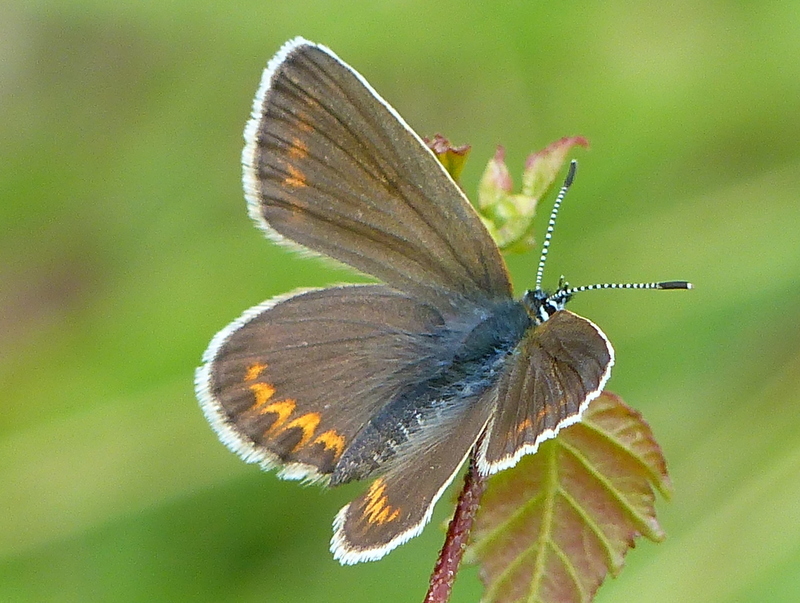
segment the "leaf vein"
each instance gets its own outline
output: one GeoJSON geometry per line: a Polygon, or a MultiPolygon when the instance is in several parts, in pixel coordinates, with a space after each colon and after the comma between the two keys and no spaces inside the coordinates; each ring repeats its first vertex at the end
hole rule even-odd
{"type": "Polygon", "coordinates": [[[552,544],[553,551],[556,557],[558,557],[563,564],[568,574],[572,580],[579,594],[579,601],[587,601],[591,599],[586,592],[582,583],[579,578],[579,573],[571,561],[570,556],[559,546],[554,541],[552,544]]]}
{"type": "Polygon", "coordinates": [[[580,422],[598,436],[605,440],[631,458],[648,474],[648,481],[655,485],[659,490],[663,492],[662,486],[663,478],[652,466],[643,455],[636,452],[622,440],[615,437],[596,423],[589,420],[584,420],[580,422]]]}
{"type": "Polygon", "coordinates": [[[652,533],[646,519],[630,504],[629,500],[622,491],[615,487],[611,481],[592,465],[588,458],[581,454],[577,449],[565,442],[560,443],[567,451],[586,468],[589,472],[619,504],[629,518],[634,521],[638,530],[642,533],[648,534],[652,533]]]}
{"type": "Polygon", "coordinates": [[[617,563],[615,552],[611,542],[603,531],[599,524],[593,519],[571,494],[562,489],[562,494],[565,499],[597,537],[601,543],[606,554],[606,562],[608,567],[616,567],[617,563]]]}

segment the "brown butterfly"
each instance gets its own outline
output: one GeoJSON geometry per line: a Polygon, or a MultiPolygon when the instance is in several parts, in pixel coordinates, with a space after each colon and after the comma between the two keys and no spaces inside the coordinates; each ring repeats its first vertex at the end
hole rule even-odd
{"type": "MultiPolygon", "coordinates": [[[[359,74],[325,47],[297,38],[287,43],[267,65],[245,132],[244,183],[250,215],[272,240],[337,260],[378,280],[381,284],[342,286],[296,292],[276,297],[252,308],[214,337],[196,374],[196,390],[204,412],[222,441],[246,461],[279,470],[279,477],[321,482],[331,487],[355,480],[372,480],[365,492],[336,515],[331,549],[342,564],[376,559],[420,532],[431,516],[433,507],[482,436],[477,458],[479,470],[486,475],[514,465],[522,455],[535,452],[540,443],[575,421],[604,387],[614,361],[614,349],[597,325],[564,309],[573,292],[621,285],[598,285],[570,289],[563,285],[550,295],[539,288],[547,245],[543,253],[536,287],[516,301],[501,253],[460,189],[421,139],[359,74]]],[[[621,286],[655,288],[688,288],[685,282],[621,286]]],[[[572,180],[573,166],[558,203],[572,180]]]]}

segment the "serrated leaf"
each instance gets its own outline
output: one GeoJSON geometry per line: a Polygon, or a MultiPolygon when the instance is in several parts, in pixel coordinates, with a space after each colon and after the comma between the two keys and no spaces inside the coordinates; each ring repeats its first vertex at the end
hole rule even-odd
{"type": "Polygon", "coordinates": [[[515,467],[501,472],[490,479],[475,521],[467,561],[480,564],[480,576],[486,588],[483,601],[494,603],[530,602],[545,603],[589,602],[609,571],[614,576],[622,569],[625,555],[640,534],[658,542],[665,536],[656,518],[654,486],[664,495],[669,495],[671,488],[665,461],[649,427],[638,412],[626,405],[614,394],[604,393],[591,403],[581,422],[562,430],[556,438],[543,443],[536,454],[524,457],[515,467]]]}

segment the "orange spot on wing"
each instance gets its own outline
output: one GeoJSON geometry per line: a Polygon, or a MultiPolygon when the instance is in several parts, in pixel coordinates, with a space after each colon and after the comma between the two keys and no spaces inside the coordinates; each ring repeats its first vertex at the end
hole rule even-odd
{"type": "Polygon", "coordinates": [[[305,176],[302,172],[290,164],[287,164],[287,169],[290,175],[284,179],[283,183],[288,186],[298,188],[307,186],[305,176]]]}
{"type": "Polygon", "coordinates": [[[265,409],[261,409],[272,397],[275,392],[275,388],[271,385],[267,383],[255,383],[249,386],[250,390],[255,394],[255,402],[250,410],[261,412],[274,412],[265,409]]]}
{"type": "Polygon", "coordinates": [[[383,478],[379,478],[371,484],[366,495],[368,502],[364,510],[364,515],[368,523],[381,525],[388,522],[393,521],[399,517],[400,509],[391,507],[388,503],[388,498],[385,494],[386,486],[383,478]]]}
{"type": "Polygon", "coordinates": [[[315,438],[313,444],[322,443],[327,450],[334,450],[334,460],[341,456],[345,446],[345,438],[339,434],[334,430],[330,430],[321,434],[315,438]]]}
{"type": "Polygon", "coordinates": [[[245,376],[245,381],[252,381],[256,380],[267,367],[267,365],[257,362],[248,367],[245,376]]]}
{"type": "Polygon", "coordinates": [[[308,133],[313,131],[314,127],[309,123],[309,118],[304,112],[296,111],[297,119],[296,125],[298,129],[303,132],[308,133]]]}
{"type": "Polygon", "coordinates": [[[517,434],[518,434],[527,429],[533,426],[533,423],[530,418],[525,418],[516,428],[516,430],[517,434]]]}
{"type": "Polygon", "coordinates": [[[270,404],[259,411],[261,414],[274,413],[278,415],[277,419],[275,420],[266,433],[271,434],[279,430],[282,424],[286,422],[291,414],[294,410],[296,405],[295,401],[291,399],[287,399],[270,404]]]}
{"type": "Polygon", "coordinates": [[[302,159],[308,156],[308,149],[304,142],[298,138],[294,137],[292,140],[292,145],[289,150],[289,156],[295,159],[302,159]]]}
{"type": "Polygon", "coordinates": [[[393,509],[388,506],[381,510],[378,514],[375,520],[378,524],[382,524],[390,521],[394,521],[399,515],[399,509],[393,509]]]}
{"type": "Polygon", "coordinates": [[[310,441],[319,423],[321,418],[319,413],[313,412],[302,415],[288,423],[283,429],[283,431],[296,427],[299,427],[303,433],[302,438],[294,448],[293,452],[304,446],[310,441]]]}
{"type": "Polygon", "coordinates": [[[546,407],[543,406],[543,407],[538,410],[535,418],[537,423],[541,423],[541,422],[546,416],[548,411],[546,407]]]}

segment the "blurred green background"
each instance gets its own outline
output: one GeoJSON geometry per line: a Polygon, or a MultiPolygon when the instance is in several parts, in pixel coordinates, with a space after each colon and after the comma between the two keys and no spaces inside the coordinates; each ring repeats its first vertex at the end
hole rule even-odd
{"type": "MultiPolygon", "coordinates": [[[[800,600],[800,2],[537,2],[479,3],[438,2],[142,2],[15,0],[0,7],[0,601],[261,601],[296,602],[421,601],[452,498],[445,495],[428,530],[380,562],[342,569],[327,552],[332,517],[362,486],[327,492],[279,480],[235,458],[213,435],[193,398],[192,373],[212,335],[246,308],[289,289],[352,279],[348,274],[290,254],[265,241],[246,216],[240,181],[241,133],[264,65],[285,40],[299,34],[329,46],[358,69],[421,135],[439,132],[474,149],[463,182],[470,195],[497,143],[506,145],[511,172],[519,174],[526,154],[564,135],[584,134],[593,147],[576,151],[580,172],[562,213],[549,265],[550,287],[561,273],[573,283],[684,278],[696,283],[694,292],[600,292],[579,296],[570,307],[601,325],[617,348],[618,363],[610,387],[643,412],[665,450],[675,487],[674,500],[658,504],[668,541],[637,545],[620,577],[602,586],[598,601],[763,602],[800,600]]],[[[536,253],[508,259],[518,291],[534,284],[536,253]]],[[[453,601],[476,602],[481,589],[474,567],[460,574],[453,601]]]]}

